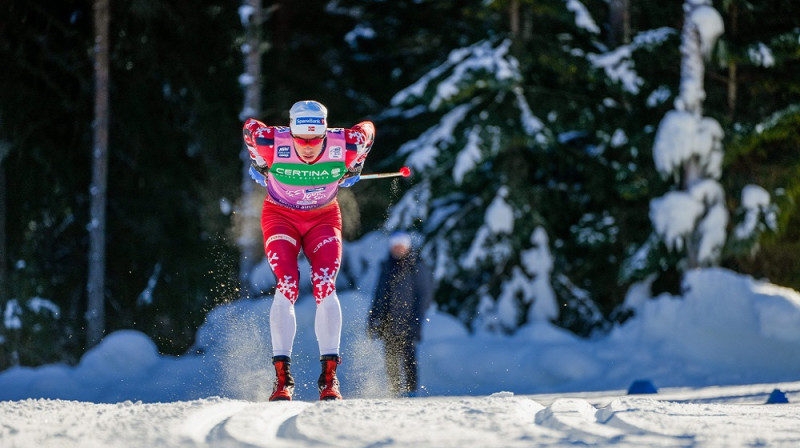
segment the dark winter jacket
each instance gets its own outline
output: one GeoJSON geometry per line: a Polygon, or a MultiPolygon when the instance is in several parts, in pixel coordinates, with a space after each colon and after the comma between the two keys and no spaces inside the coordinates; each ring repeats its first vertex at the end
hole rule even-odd
{"type": "Polygon", "coordinates": [[[432,302],[433,296],[433,282],[430,268],[421,260],[418,253],[412,251],[402,259],[396,259],[390,255],[382,264],[378,281],[377,287],[368,318],[368,332],[370,336],[385,339],[392,337],[411,338],[416,341],[421,340],[421,326],[425,312],[432,302]]]}

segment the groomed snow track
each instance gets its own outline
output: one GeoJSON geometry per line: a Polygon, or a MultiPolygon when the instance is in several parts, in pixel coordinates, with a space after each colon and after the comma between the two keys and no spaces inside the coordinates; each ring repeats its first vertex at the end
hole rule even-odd
{"type": "Polygon", "coordinates": [[[669,447],[737,446],[800,446],[800,390],[800,383],[790,383],[798,387],[788,391],[790,404],[764,405],[769,389],[754,393],[722,389],[642,396],[584,394],[580,396],[520,396],[502,392],[486,397],[430,397],[410,399],[350,399],[334,402],[254,402],[217,398],[168,403],[133,403],[99,404],[59,400],[32,400],[0,402],[0,446],[7,447],[225,447],[448,447],[481,446],[503,447],[558,446],[669,447]],[[710,392],[716,392],[718,400],[711,398],[710,392]]]}

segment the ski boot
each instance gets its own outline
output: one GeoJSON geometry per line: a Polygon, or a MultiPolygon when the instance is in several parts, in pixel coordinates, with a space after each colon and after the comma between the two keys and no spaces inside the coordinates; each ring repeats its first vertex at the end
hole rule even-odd
{"type": "Polygon", "coordinates": [[[337,366],[341,363],[341,358],[337,355],[322,355],[320,359],[322,367],[322,372],[318,380],[318,385],[320,393],[320,400],[322,401],[342,399],[339,389],[339,382],[336,374],[337,366]]]}
{"type": "Polygon", "coordinates": [[[295,384],[290,371],[290,365],[291,361],[288,356],[273,356],[273,362],[276,372],[276,377],[273,388],[273,391],[268,401],[291,401],[295,384]]]}

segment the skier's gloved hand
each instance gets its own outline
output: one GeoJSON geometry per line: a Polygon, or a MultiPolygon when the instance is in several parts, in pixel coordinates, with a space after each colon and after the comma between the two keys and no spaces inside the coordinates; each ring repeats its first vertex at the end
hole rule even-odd
{"type": "Polygon", "coordinates": [[[360,180],[360,174],[356,174],[355,176],[344,178],[342,180],[339,184],[340,187],[347,188],[351,187],[353,185],[360,180]]]}
{"type": "Polygon", "coordinates": [[[265,175],[258,171],[255,167],[251,165],[249,169],[249,174],[252,179],[259,184],[265,187],[267,186],[267,180],[265,176],[265,175]]]}

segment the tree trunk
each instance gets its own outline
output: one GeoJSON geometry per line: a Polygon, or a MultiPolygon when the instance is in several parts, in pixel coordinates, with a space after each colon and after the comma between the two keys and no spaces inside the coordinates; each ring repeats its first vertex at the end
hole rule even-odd
{"type": "MultiPolygon", "coordinates": [[[[729,56],[728,67],[727,94],[728,118],[733,122],[736,116],[737,94],[738,89],[737,64],[736,58],[729,56]]],[[[738,28],[738,19],[739,9],[736,2],[732,2],[729,8],[728,15],[729,19],[728,30],[729,40],[732,41],[736,39],[738,28]]]]}
{"type": "Polygon", "coordinates": [[[727,97],[728,113],[728,117],[731,121],[735,121],[736,114],[737,96],[738,87],[737,84],[737,62],[731,58],[728,63],[727,97]]]}
{"type": "MultiPolygon", "coordinates": [[[[250,274],[263,253],[260,226],[251,225],[252,222],[260,223],[260,201],[254,200],[253,196],[262,193],[255,188],[255,184],[249,176],[250,159],[247,148],[243,144],[240,156],[243,162],[242,181],[242,198],[237,208],[240,215],[240,232],[237,236],[237,242],[240,252],[239,278],[242,297],[248,297],[252,295],[250,285],[250,274]]],[[[245,73],[242,79],[244,90],[244,103],[240,118],[243,121],[251,117],[258,117],[261,112],[261,57],[263,50],[262,34],[261,29],[263,21],[262,0],[243,0],[242,7],[249,11],[249,15],[244,15],[242,24],[245,30],[246,44],[244,51],[245,73]]]]}
{"type": "Polygon", "coordinates": [[[626,44],[630,42],[630,0],[609,0],[609,24],[608,43],[611,48],[626,44]]]}
{"type": "Polygon", "coordinates": [[[519,0],[511,0],[509,7],[509,26],[512,37],[517,38],[520,32],[520,5],[519,0]]]}
{"type": "MultiPolygon", "coordinates": [[[[0,139],[0,304],[4,304],[10,297],[10,292],[7,288],[7,278],[8,268],[7,264],[8,256],[6,248],[6,217],[7,213],[6,192],[6,178],[4,160],[9,150],[9,144],[0,139]]],[[[2,127],[2,122],[0,117],[0,130],[2,127]]],[[[2,360],[0,360],[0,366],[2,366],[2,360]]]]}
{"type": "Polygon", "coordinates": [[[105,248],[108,150],[109,116],[109,29],[110,9],[109,0],[94,0],[94,11],[95,45],[94,50],[95,92],[92,161],[92,183],[90,189],[91,202],[89,232],[90,240],[87,291],[87,343],[89,347],[96,345],[102,338],[105,328],[105,248]]]}
{"type": "Polygon", "coordinates": [[[533,27],[532,22],[530,8],[522,6],[519,0],[511,0],[508,6],[509,24],[509,30],[512,41],[512,54],[519,58],[524,53],[530,50],[525,48],[532,36],[532,31],[533,27]]]}

